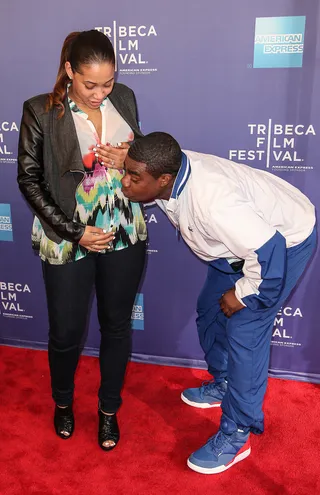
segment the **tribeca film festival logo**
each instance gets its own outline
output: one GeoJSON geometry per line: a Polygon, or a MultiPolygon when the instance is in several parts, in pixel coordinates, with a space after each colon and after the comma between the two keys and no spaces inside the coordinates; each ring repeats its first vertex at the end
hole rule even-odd
{"type": "Polygon", "coordinates": [[[302,67],[303,61],[304,44],[306,16],[289,16],[287,17],[256,18],[254,46],[254,59],[253,68],[298,68],[302,67]]]}
{"type": "Polygon", "coordinates": [[[0,163],[14,163],[18,160],[13,157],[13,153],[10,149],[9,145],[7,143],[7,138],[13,134],[11,133],[18,133],[19,131],[17,124],[14,122],[2,121],[4,122],[0,122],[0,163]]]}
{"type": "Polygon", "coordinates": [[[136,297],[132,312],[132,329],[137,330],[144,330],[144,297],[142,293],[138,293],[136,297]]]}
{"type": "Polygon", "coordinates": [[[274,327],[273,331],[271,344],[275,346],[289,347],[293,348],[297,347],[301,347],[302,344],[299,342],[294,342],[292,336],[288,332],[284,324],[284,317],[295,318],[295,317],[304,318],[300,308],[293,308],[288,306],[280,309],[275,319],[274,323],[274,327]]]}
{"type": "Polygon", "coordinates": [[[10,204],[0,204],[0,241],[13,241],[13,232],[11,214],[11,209],[10,204]]]}
{"type": "Polygon", "coordinates": [[[110,38],[113,44],[116,60],[116,71],[118,71],[122,74],[131,75],[146,75],[157,72],[157,68],[151,68],[149,65],[149,61],[144,58],[143,52],[143,48],[148,41],[153,38],[158,36],[154,25],[147,26],[143,25],[137,26],[126,26],[117,24],[117,21],[113,21],[112,26],[104,27],[95,27],[95,29],[101,32],[110,38]]]}
{"type": "Polygon", "coordinates": [[[271,168],[272,170],[280,172],[303,172],[313,170],[313,166],[307,166],[304,162],[304,158],[299,155],[296,149],[297,141],[305,136],[316,136],[314,125],[298,125],[273,123],[272,119],[269,119],[267,124],[248,124],[249,134],[256,139],[255,149],[229,150],[229,159],[238,162],[245,162],[249,161],[262,162],[267,169],[271,168]]]}
{"type": "Polygon", "coordinates": [[[22,306],[20,299],[23,294],[31,294],[31,290],[27,284],[0,281],[0,294],[1,312],[3,316],[9,318],[27,319],[31,319],[34,317],[25,314],[25,310],[22,306]]]}

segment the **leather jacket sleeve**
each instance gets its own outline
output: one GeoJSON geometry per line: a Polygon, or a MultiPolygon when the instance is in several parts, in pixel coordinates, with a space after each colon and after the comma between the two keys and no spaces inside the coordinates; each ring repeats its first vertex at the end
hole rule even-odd
{"type": "Polygon", "coordinates": [[[85,230],[85,226],[75,222],[66,216],[62,210],[55,202],[47,189],[45,178],[43,154],[43,132],[38,118],[29,102],[24,102],[23,113],[20,130],[18,154],[18,179],[19,188],[37,217],[51,227],[56,234],[63,239],[73,242],[78,242],[81,238],[85,230]]]}

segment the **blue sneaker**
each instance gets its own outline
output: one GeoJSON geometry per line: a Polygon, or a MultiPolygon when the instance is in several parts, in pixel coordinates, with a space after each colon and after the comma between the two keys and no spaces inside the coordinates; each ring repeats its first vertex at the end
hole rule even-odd
{"type": "Polygon", "coordinates": [[[223,415],[220,428],[217,434],[210,438],[205,445],[190,456],[187,462],[188,467],[197,472],[204,474],[217,474],[223,472],[250,455],[251,451],[250,442],[250,433],[249,428],[239,429],[233,421],[223,415]]]}
{"type": "Polygon", "coordinates": [[[190,388],[183,391],[181,395],[181,399],[187,404],[194,407],[201,408],[205,408],[220,407],[222,400],[227,389],[227,382],[228,381],[224,380],[218,383],[211,381],[203,382],[202,386],[197,388],[190,388]]]}

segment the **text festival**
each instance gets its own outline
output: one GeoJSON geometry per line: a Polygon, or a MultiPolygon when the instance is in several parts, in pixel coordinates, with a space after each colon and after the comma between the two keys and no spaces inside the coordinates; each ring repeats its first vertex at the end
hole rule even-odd
{"type": "Polygon", "coordinates": [[[286,125],[276,124],[272,126],[270,120],[269,125],[263,124],[248,124],[250,135],[254,135],[257,137],[256,142],[256,149],[252,150],[229,150],[229,159],[237,161],[250,161],[257,160],[262,161],[269,152],[271,157],[278,162],[301,162],[304,160],[299,157],[297,151],[294,149],[296,144],[296,138],[301,136],[316,135],[313,125],[286,125]]]}
{"type": "Polygon", "coordinates": [[[12,152],[8,151],[7,146],[4,142],[4,132],[10,132],[14,131],[18,132],[19,130],[16,123],[14,122],[8,123],[10,122],[5,121],[1,123],[0,124],[0,155],[12,155],[12,152]]]}
{"type": "Polygon", "coordinates": [[[291,339],[292,337],[286,333],[286,329],[284,327],[283,329],[284,321],[284,316],[291,317],[298,317],[303,318],[303,315],[300,308],[296,308],[296,309],[293,308],[288,306],[288,307],[281,308],[277,314],[277,316],[274,321],[274,327],[272,337],[279,337],[285,339],[291,339]]]}
{"type": "Polygon", "coordinates": [[[113,27],[96,27],[95,30],[102,32],[111,39],[113,38],[114,47],[119,56],[120,60],[122,64],[147,64],[146,60],[142,60],[142,55],[139,51],[139,38],[143,37],[158,36],[154,26],[147,27],[142,25],[140,26],[118,26],[114,20],[113,27]],[[136,39],[129,39],[134,38],[136,39]]]}
{"type": "Polygon", "coordinates": [[[1,304],[4,310],[9,311],[24,312],[25,310],[21,308],[19,302],[17,302],[17,293],[32,293],[29,287],[27,284],[13,283],[0,282],[0,296],[1,304]]]}

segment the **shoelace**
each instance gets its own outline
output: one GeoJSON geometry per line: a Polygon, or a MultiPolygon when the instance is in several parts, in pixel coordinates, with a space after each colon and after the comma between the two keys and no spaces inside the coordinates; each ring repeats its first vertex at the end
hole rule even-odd
{"type": "Polygon", "coordinates": [[[202,384],[201,388],[201,392],[202,396],[205,392],[209,393],[214,390],[217,386],[217,384],[213,381],[215,380],[210,380],[208,381],[204,381],[202,384]]]}
{"type": "Polygon", "coordinates": [[[230,443],[230,440],[228,436],[224,434],[220,429],[216,435],[214,435],[210,440],[209,438],[208,445],[209,443],[211,449],[218,455],[219,455],[225,446],[230,443]]]}

